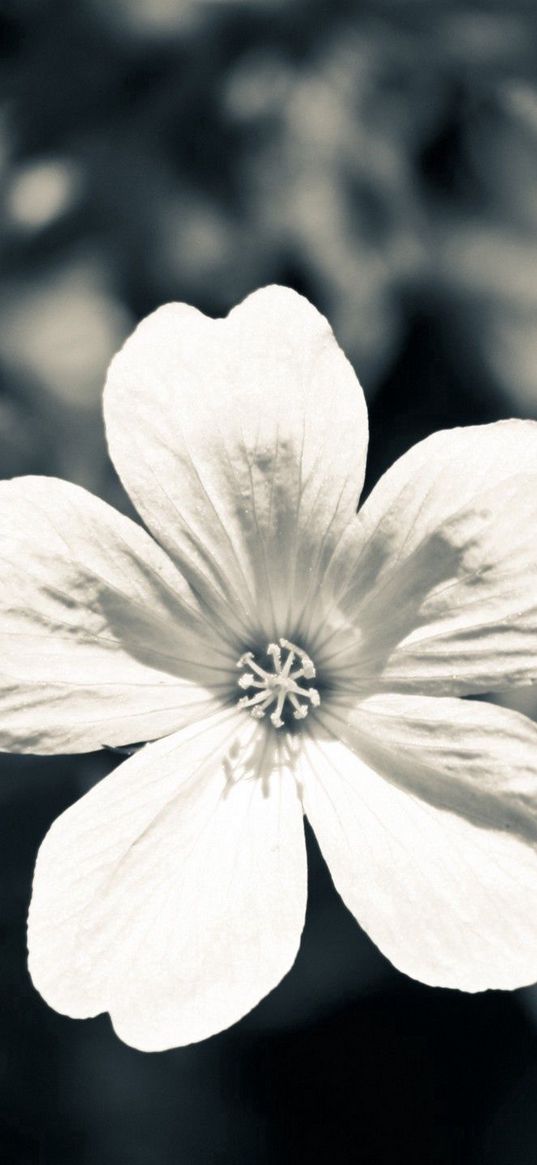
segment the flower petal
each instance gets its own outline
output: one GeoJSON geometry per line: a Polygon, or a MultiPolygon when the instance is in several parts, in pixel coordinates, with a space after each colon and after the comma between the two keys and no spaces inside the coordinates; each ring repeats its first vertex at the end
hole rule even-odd
{"type": "Polygon", "coordinates": [[[521,715],[480,702],[385,695],[371,698],[341,719],[325,715],[326,738],[307,742],[302,776],[304,805],[341,897],[376,944],[400,970],[427,984],[476,991],[491,988],[513,988],[537,980],[537,727],[521,715]]]}
{"type": "Polygon", "coordinates": [[[292,965],[297,951],[305,913],[306,873],[302,813],[294,776],[282,763],[273,765],[265,747],[270,737],[243,714],[228,710],[197,726],[145,747],[56,820],[38,853],[29,923],[30,972],[37,988],[55,1009],[78,1018],[109,1010],[117,1033],[128,1043],[143,1050],[159,1050],[200,1040],[234,1023],[276,985],[292,965]]]}
{"type": "Polygon", "coordinates": [[[254,628],[269,639],[278,634],[292,637],[309,588],[315,594],[317,577],[343,527],[355,511],[363,480],[367,439],[367,417],[362,391],[326,320],[304,298],[286,288],[268,287],[253,294],[224,320],[211,320],[186,305],[168,304],[143,321],[110,366],[105,395],[105,414],[111,455],[124,484],[147,525],[172,556],[195,589],[214,610],[224,608],[247,642],[254,628]]]}
{"type": "Polygon", "coordinates": [[[90,750],[146,740],[174,731],[197,716],[203,716],[214,702],[233,662],[233,653],[205,628],[197,602],[168,557],[139,526],[81,488],[50,478],[22,478],[0,483],[0,747],[6,750],[48,753],[90,750]]]}
{"type": "Polygon", "coordinates": [[[338,617],[347,621],[347,645],[330,645],[336,674],[348,671],[351,661],[364,686],[375,684],[389,690],[423,690],[440,695],[487,692],[537,679],[537,423],[515,421],[438,433],[414,447],[384,475],[362,509],[354,528],[331,565],[328,584],[337,594],[338,617]]]}

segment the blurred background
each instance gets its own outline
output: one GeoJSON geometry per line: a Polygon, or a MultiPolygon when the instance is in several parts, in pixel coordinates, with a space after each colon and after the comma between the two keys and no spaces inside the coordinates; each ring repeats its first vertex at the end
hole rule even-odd
{"type": "MultiPolygon", "coordinates": [[[[126,504],[107,459],[99,406],[107,361],[139,318],[167,299],[188,300],[209,314],[222,314],[256,286],[278,280],[303,292],[327,315],[359,374],[370,405],[372,435],[368,487],[405,448],[439,427],[537,415],[537,10],[534,3],[401,0],[0,0],[1,71],[0,76],[0,476],[45,472],[78,482],[121,508],[126,504]]],[[[537,1160],[537,1008],[534,991],[472,997],[416,986],[390,967],[346,913],[310,837],[310,911],[298,963],[281,986],[236,1028],[194,1047],[148,1056],[119,1044],[105,1016],[81,1024],[54,1014],[31,989],[25,965],[25,919],[36,849],[52,820],[116,762],[98,754],[79,758],[0,758],[0,1161],[9,1165],[278,1165],[303,1160],[313,1165],[534,1165],[537,1160]]],[[[515,705],[534,716],[537,708],[526,693],[515,705]]]]}

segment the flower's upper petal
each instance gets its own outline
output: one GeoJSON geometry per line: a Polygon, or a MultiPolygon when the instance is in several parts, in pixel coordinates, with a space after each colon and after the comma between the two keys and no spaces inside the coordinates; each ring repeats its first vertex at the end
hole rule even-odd
{"type": "Polygon", "coordinates": [[[364,683],[390,690],[423,690],[440,695],[478,693],[537,679],[537,423],[513,421],[439,433],[416,445],[384,475],[359,514],[355,527],[343,541],[330,569],[328,587],[335,593],[338,618],[347,623],[347,646],[331,645],[337,670],[347,671],[351,664],[364,683]]]}
{"type": "Polygon", "coordinates": [[[400,970],[425,983],[470,991],[521,986],[537,980],[537,727],[523,716],[476,701],[383,695],[367,700],[352,712],[324,716],[326,737],[306,742],[302,778],[304,805],[340,895],[375,943],[400,970]]]}
{"type": "Polygon", "coordinates": [[[84,751],[150,739],[169,733],[205,712],[214,703],[230,665],[226,646],[209,640],[196,600],[167,556],[139,526],[81,488],[50,478],[22,478],[0,483],[0,749],[39,753],[84,751]]]}
{"type": "Polygon", "coordinates": [[[143,321],[110,366],[105,395],[105,416],[111,455],[124,484],[146,523],[209,606],[224,613],[243,636],[254,628],[270,638],[277,634],[292,635],[309,590],[315,593],[319,575],[342,528],[355,511],[363,479],[367,440],[367,417],[362,391],[326,320],[304,298],[286,288],[269,287],[255,293],[223,320],[212,320],[186,305],[168,304],[143,321]]]}
{"type": "Polygon", "coordinates": [[[30,972],[37,988],[54,1008],[73,1017],[88,1017],[108,1009],[117,1033],[128,1043],[143,1050],[159,1050],[200,1040],[236,1022],[279,982],[294,962],[303,925],[306,895],[306,871],[302,811],[293,774],[283,765],[269,769],[265,733],[240,713],[227,711],[199,725],[145,747],[65,812],[52,826],[38,854],[29,919],[30,972]]]}

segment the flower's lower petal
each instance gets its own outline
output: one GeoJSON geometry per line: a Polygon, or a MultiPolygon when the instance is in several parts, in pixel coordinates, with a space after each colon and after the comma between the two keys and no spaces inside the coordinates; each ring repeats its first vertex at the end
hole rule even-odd
{"type": "Polygon", "coordinates": [[[518,712],[482,701],[385,693],[366,698],[352,707],[333,707],[328,715],[333,729],[365,762],[388,779],[437,806],[451,810],[485,827],[502,828],[518,834],[531,845],[537,838],[537,724],[518,712]]]}
{"type": "Polygon", "coordinates": [[[338,716],[324,718],[325,736],[309,740],[305,745],[302,778],[304,804],[337,888],[349,909],[381,950],[400,970],[425,983],[471,991],[522,986],[537,978],[537,728],[523,716],[476,702],[392,697],[371,698],[343,723],[338,716]]]}
{"type": "Polygon", "coordinates": [[[367,420],[363,393],[326,320],[304,298],[286,288],[269,287],[255,293],[223,320],[211,320],[186,305],[168,304],[143,321],[110,366],[105,395],[105,414],[111,455],[124,484],[146,523],[212,609],[223,610],[243,636],[261,628],[265,639],[284,634],[292,638],[309,594],[316,598],[316,582],[344,526],[354,514],[363,480],[367,442],[367,420]]]}
{"type": "Polygon", "coordinates": [[[294,962],[305,916],[306,874],[302,811],[293,774],[267,751],[268,735],[240,713],[227,711],[197,727],[148,745],[56,820],[38,853],[29,921],[30,970],[35,985],[52,1007],[74,1017],[87,1017],[108,1009],[120,1038],[141,1050],[159,1050],[203,1039],[237,1021],[279,982],[294,962]]]}
{"type": "Polygon", "coordinates": [[[0,748],[13,751],[54,752],[85,751],[150,739],[169,733],[205,713],[214,702],[233,662],[233,653],[204,624],[196,600],[167,556],[140,527],[80,487],[50,478],[35,478],[0,482],[0,748]]]}
{"type": "Polygon", "coordinates": [[[537,679],[537,537],[537,423],[514,421],[438,433],[413,448],[385,474],[363,507],[354,530],[347,537],[331,567],[328,585],[337,592],[337,605],[347,641],[330,645],[336,673],[348,671],[351,664],[364,685],[374,683],[388,690],[427,690],[430,694],[455,695],[492,691],[513,683],[525,683],[537,679]]]}

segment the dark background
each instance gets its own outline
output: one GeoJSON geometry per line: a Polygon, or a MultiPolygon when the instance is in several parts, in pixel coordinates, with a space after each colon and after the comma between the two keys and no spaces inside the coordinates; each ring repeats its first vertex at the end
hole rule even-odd
{"type": "MultiPolygon", "coordinates": [[[[370,483],[408,446],[437,428],[515,415],[537,417],[537,9],[535,4],[301,0],[5,0],[0,5],[3,58],[0,82],[0,476],[48,472],[79,482],[117,505],[126,505],[105,454],[99,399],[107,361],[138,318],[166,299],[188,300],[210,314],[223,314],[251,289],[275,280],[302,290],[327,314],[358,371],[371,407],[370,483]]],[[[533,991],[468,996],[418,986],[393,970],[348,916],[310,839],[311,903],[301,954],[285,982],[236,1028],[194,1047],[149,1056],[117,1041],[105,1016],[82,1024],[52,1013],[32,989],[25,966],[25,917],[36,850],[52,819],[114,765],[109,755],[75,758],[0,758],[0,1161],[9,1165],[277,1165],[303,1160],[313,1165],[535,1165],[537,1158],[537,1008],[533,991]]],[[[529,697],[516,706],[535,713],[529,697]]]]}

